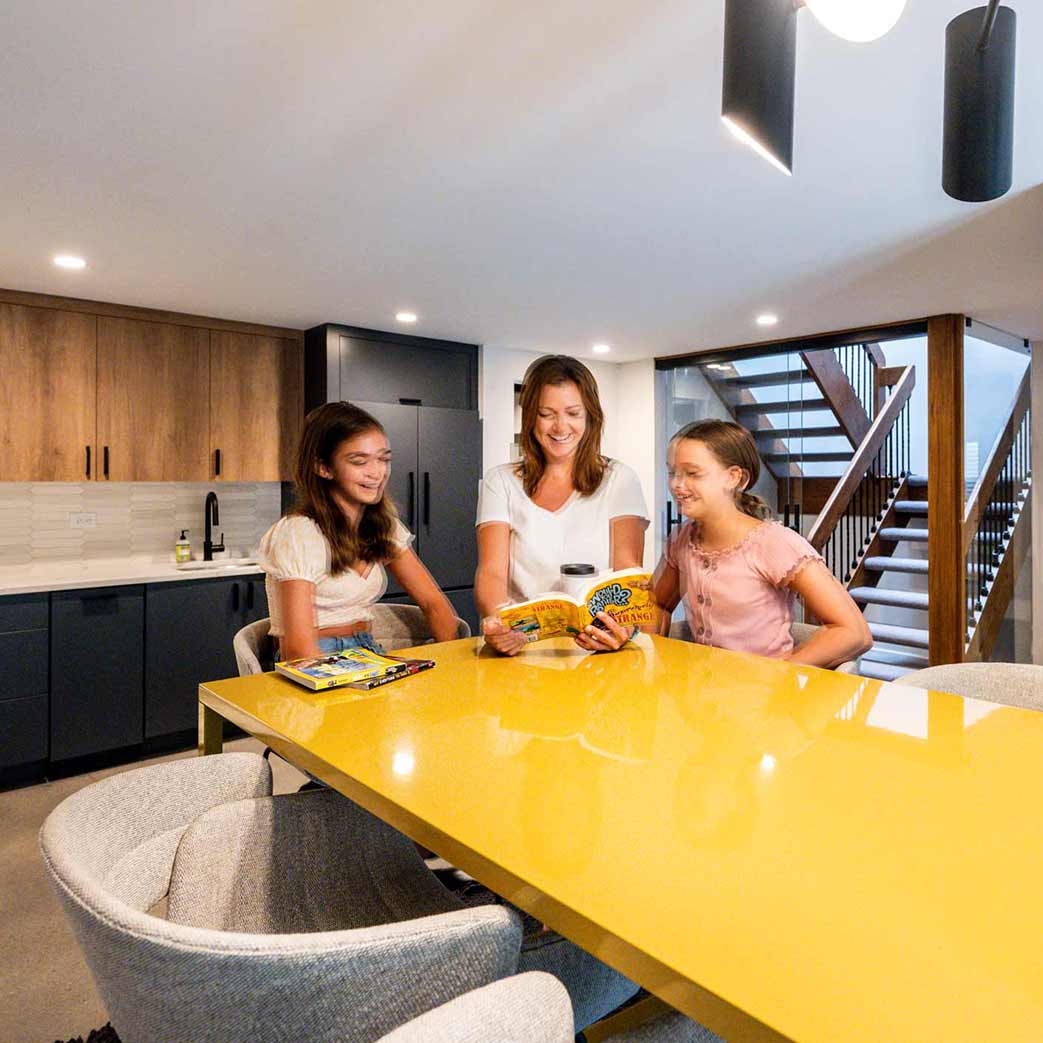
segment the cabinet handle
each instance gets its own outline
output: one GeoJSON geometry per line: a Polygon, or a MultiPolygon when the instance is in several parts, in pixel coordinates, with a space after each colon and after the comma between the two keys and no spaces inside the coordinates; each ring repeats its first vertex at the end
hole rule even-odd
{"type": "Polygon", "coordinates": [[[424,497],[423,512],[423,523],[426,527],[430,525],[430,505],[431,501],[430,478],[429,472],[424,472],[424,486],[423,493],[424,497]]]}
{"type": "Polygon", "coordinates": [[[238,612],[240,607],[240,600],[239,585],[237,582],[233,584],[232,592],[233,591],[232,599],[233,605],[233,611],[238,612]]]}
{"type": "Polygon", "coordinates": [[[221,451],[218,447],[215,451],[215,477],[220,476],[221,470],[221,451]]]}
{"type": "Polygon", "coordinates": [[[668,498],[666,505],[666,536],[668,540],[669,538],[673,527],[676,523],[673,517],[672,503],[672,499],[668,498]]]}
{"type": "Polygon", "coordinates": [[[794,505],[794,529],[799,535],[801,528],[801,507],[799,503],[794,505]]]}
{"type": "Polygon", "coordinates": [[[790,504],[787,503],[784,507],[784,527],[790,528],[790,504]]]}
{"type": "Polygon", "coordinates": [[[415,529],[415,500],[416,490],[415,473],[410,471],[408,476],[409,482],[408,509],[409,527],[415,529]]]}
{"type": "Polygon", "coordinates": [[[254,584],[248,581],[245,585],[246,587],[246,608],[248,611],[253,609],[254,605],[254,584]]]}
{"type": "Polygon", "coordinates": [[[105,479],[109,479],[109,448],[106,444],[103,448],[103,475],[105,479]]]}
{"type": "Polygon", "coordinates": [[[90,445],[85,446],[86,454],[86,478],[90,480],[91,474],[91,449],[90,445]]]}

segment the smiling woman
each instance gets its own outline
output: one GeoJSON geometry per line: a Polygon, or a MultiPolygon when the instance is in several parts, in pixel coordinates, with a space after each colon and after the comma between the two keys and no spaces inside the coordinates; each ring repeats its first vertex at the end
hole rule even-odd
{"type": "Polygon", "coordinates": [[[410,547],[413,538],[385,494],[393,455],[384,429],[372,415],[347,402],[333,402],[317,408],[307,416],[298,452],[294,479],[302,501],[293,512],[276,523],[263,537],[258,561],[266,573],[266,587],[271,616],[270,635],[280,641],[282,659],[298,658],[355,646],[376,648],[370,633],[371,607],[387,591],[386,567],[423,610],[436,640],[450,640],[456,637],[456,618],[450,603],[410,547]]]}
{"type": "MultiPolygon", "coordinates": [[[[557,588],[563,563],[585,563],[601,571],[642,565],[648,514],[637,476],[628,466],[600,455],[604,418],[594,377],[584,364],[568,356],[546,356],[534,362],[525,375],[521,396],[521,462],[498,466],[487,472],[481,488],[477,520],[479,561],[474,591],[486,641],[502,654],[513,655],[526,643],[523,635],[508,630],[495,613],[505,603],[527,600],[557,588]]],[[[624,645],[631,631],[609,621],[606,629],[590,627],[576,638],[578,645],[592,651],[612,651],[624,645]]]]}

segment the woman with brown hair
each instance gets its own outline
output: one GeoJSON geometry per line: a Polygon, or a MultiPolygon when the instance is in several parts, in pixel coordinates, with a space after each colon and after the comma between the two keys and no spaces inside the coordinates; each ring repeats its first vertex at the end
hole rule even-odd
{"type": "Polygon", "coordinates": [[[661,612],[660,633],[669,633],[670,614],[682,598],[693,639],[698,643],[828,668],[858,656],[873,644],[869,628],[858,606],[826,567],[820,555],[801,535],[775,521],[767,503],[750,491],[760,473],[759,454],[750,434],[736,423],[720,420],[706,420],[687,425],[672,438],[668,451],[669,489],[686,521],[670,540],[655,573],[654,590],[661,612]],[[798,594],[822,625],[811,639],[796,649],[790,634],[794,600],[798,594]]]}
{"type": "MultiPolygon", "coordinates": [[[[648,514],[638,478],[630,467],[600,454],[604,417],[594,376],[582,362],[564,355],[540,357],[526,372],[521,393],[521,462],[493,467],[482,482],[477,515],[478,565],[475,581],[475,597],[486,642],[502,654],[515,655],[525,644],[524,636],[509,630],[495,614],[500,607],[558,588],[562,563],[591,563],[598,572],[642,565],[648,514]]],[[[632,633],[602,613],[599,617],[605,628],[592,626],[575,638],[580,646],[591,651],[612,651],[624,645],[632,633]]]]}
{"type": "Polygon", "coordinates": [[[294,510],[271,527],[261,541],[259,563],[265,572],[272,636],[280,641],[282,659],[294,659],[361,646],[379,651],[370,632],[371,608],[387,590],[386,567],[424,612],[436,642],[456,638],[456,614],[431,575],[410,548],[413,536],[400,520],[386,493],[392,454],[384,429],[372,415],[345,401],[319,406],[307,415],[296,459],[295,480],[300,502],[294,510]]]}

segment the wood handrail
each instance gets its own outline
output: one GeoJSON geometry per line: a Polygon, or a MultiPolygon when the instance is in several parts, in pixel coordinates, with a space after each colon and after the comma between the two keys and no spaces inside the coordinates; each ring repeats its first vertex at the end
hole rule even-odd
{"type": "Polygon", "coordinates": [[[890,432],[903,408],[911,396],[915,385],[915,367],[906,365],[905,371],[885,405],[873,422],[868,433],[857,449],[844,474],[838,482],[819,516],[809,536],[809,541],[818,552],[823,549],[840,518],[890,432]]]}
{"type": "Polygon", "coordinates": [[[1011,404],[1006,424],[996,439],[985,467],[980,474],[966,505],[963,524],[963,549],[965,555],[976,535],[984,510],[994,490],[1031,402],[1030,370],[1027,368],[1011,404]]]}

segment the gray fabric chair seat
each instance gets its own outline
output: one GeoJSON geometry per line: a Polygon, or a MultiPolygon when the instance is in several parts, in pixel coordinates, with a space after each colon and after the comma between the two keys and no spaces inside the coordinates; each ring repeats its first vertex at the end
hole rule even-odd
{"type": "Polygon", "coordinates": [[[898,679],[899,684],[952,693],[1016,707],[1043,710],[1043,666],[1027,664],[999,663],[962,663],[925,668],[905,675],[898,679]]]}
{"type": "MultiPolygon", "coordinates": [[[[531,1043],[573,1043],[573,1019],[567,992],[553,976],[530,972],[495,983],[458,998],[428,1013],[387,1035],[379,1043],[531,1043]]],[[[653,1020],[630,1031],[610,1037],[605,1043],[725,1043],[720,1038],[697,1023],[678,1014],[669,1014],[653,1020]]]]}
{"type": "MultiPolygon", "coordinates": [[[[202,814],[223,804],[238,807],[270,799],[271,779],[268,763],[253,754],[227,754],[144,767],[96,782],[66,799],[47,817],[39,837],[45,864],[115,1028],[124,1043],[222,1043],[297,1040],[308,1043],[367,1043],[450,999],[515,972],[522,931],[514,915],[501,907],[460,908],[447,901],[445,912],[395,922],[314,933],[261,933],[219,930],[164,920],[147,912],[168,893],[174,864],[186,831],[202,814]]],[[[268,859],[241,869],[264,883],[268,859]]],[[[244,904],[244,921],[264,904],[251,894],[244,904]]],[[[235,863],[235,848],[228,848],[223,861],[235,863]]],[[[314,853],[297,849],[301,861],[314,853]]],[[[387,897],[395,888],[386,884],[381,892],[387,897]]]]}
{"type": "Polygon", "coordinates": [[[495,908],[508,913],[518,928],[519,941],[511,971],[547,971],[567,986],[579,1029],[604,1016],[635,993],[637,986],[579,947],[555,934],[528,945],[521,944],[522,916],[515,910],[500,904],[466,906],[429,871],[410,839],[336,792],[328,790],[230,803],[205,812],[187,829],[176,852],[169,885],[168,916],[173,922],[209,929],[267,934],[358,928],[454,912],[464,908],[495,908]]]}
{"type": "MultiPolygon", "coordinates": [[[[808,641],[820,628],[815,625],[795,622],[791,625],[790,632],[794,645],[800,645],[808,641]]],[[[686,620],[671,622],[669,634],[670,638],[692,642],[693,639],[690,626],[686,620]]],[[[859,659],[839,663],[834,669],[838,673],[858,674],[859,669],[859,659]]]]}

